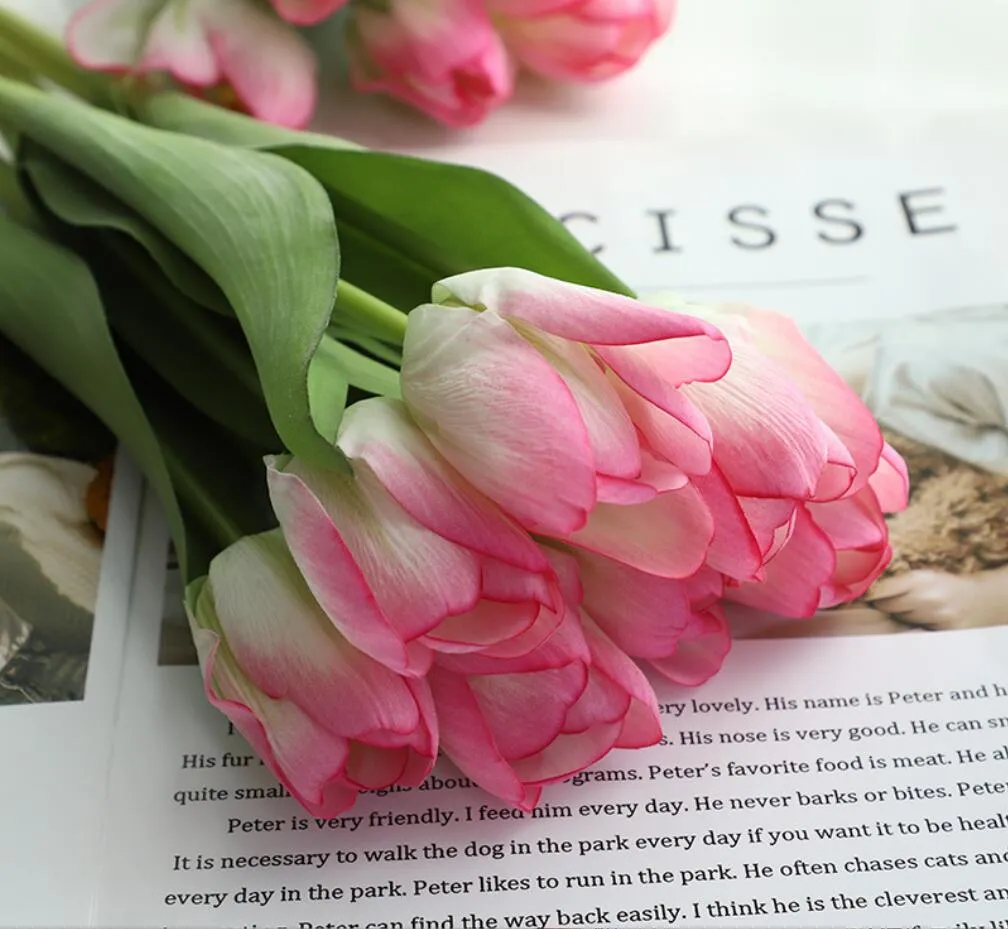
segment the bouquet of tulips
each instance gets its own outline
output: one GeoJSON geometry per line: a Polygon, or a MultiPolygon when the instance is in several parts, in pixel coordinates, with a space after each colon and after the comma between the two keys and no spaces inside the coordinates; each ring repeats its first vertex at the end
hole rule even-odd
{"type": "Polygon", "coordinates": [[[232,103],[265,120],[296,128],[305,125],[313,112],[316,94],[316,57],[310,43],[294,26],[311,26],[337,16],[352,84],[359,90],[389,93],[450,126],[472,125],[511,97],[519,67],[554,81],[593,82],[613,77],[631,67],[670,25],[675,0],[634,0],[618,3],[607,0],[272,0],[272,9],[265,0],[91,0],[71,18],[66,43],[78,63],[88,68],[135,75],[166,75],[196,93],[232,103]]]}
{"type": "MultiPolygon", "coordinates": [[[[612,749],[654,745],[662,730],[649,674],[694,686],[718,670],[731,642],[723,604],[802,616],[861,595],[891,558],[884,515],[907,504],[907,473],[865,406],[784,317],[741,306],[704,306],[669,298],[638,300],[552,217],[504,180],[476,170],[355,149],[338,140],[269,126],[183,95],[151,92],[115,100],[121,114],[78,98],[102,101],[103,86],[48,48],[38,67],[79,95],[47,93],[23,67],[17,79],[0,79],[0,121],[15,157],[0,173],[0,330],[105,421],[139,463],[166,510],[186,583],[186,603],[210,701],[227,714],[289,791],[319,816],[349,808],[360,792],[423,782],[440,751],[477,783],[506,802],[531,809],[544,787],[597,762],[612,749]]],[[[20,47],[46,45],[22,23],[20,47]]],[[[9,22],[0,49],[13,44],[9,22]]]]}

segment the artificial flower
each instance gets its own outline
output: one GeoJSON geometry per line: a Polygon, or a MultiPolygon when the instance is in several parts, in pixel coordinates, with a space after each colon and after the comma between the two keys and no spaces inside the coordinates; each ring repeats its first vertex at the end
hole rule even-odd
{"type": "Polygon", "coordinates": [[[215,557],[189,617],[210,702],[226,714],[275,775],[308,811],[321,816],[332,816],[350,807],[360,792],[398,785],[417,786],[428,776],[437,755],[437,721],[426,681],[402,677],[357,650],[341,635],[312,597],[277,530],[240,539],[215,557]]]}
{"type": "Polygon", "coordinates": [[[662,736],[655,694],[640,669],[586,615],[578,618],[576,570],[565,554],[551,553],[570,601],[558,630],[534,650],[517,658],[500,658],[477,654],[437,656],[428,676],[440,723],[442,751],[470,778],[491,793],[527,811],[537,805],[543,786],[561,780],[599,760],[614,748],[637,748],[655,744],[662,736]]]}
{"type": "Polygon", "coordinates": [[[362,2],[353,5],[347,35],[351,79],[358,90],[386,92],[416,107],[450,126],[467,126],[480,121],[489,111],[512,97],[514,77],[512,63],[482,4],[476,0],[391,0],[386,6],[362,2]]]}
{"type": "Polygon", "coordinates": [[[748,306],[694,306],[690,309],[724,331],[734,354],[731,369],[716,383],[686,385],[682,391],[711,424],[713,463],[707,474],[696,479],[718,527],[708,562],[729,576],[724,596],[732,601],[790,616],[810,616],[817,610],[858,598],[883,571],[891,558],[885,515],[906,508],[908,491],[907,468],[898,454],[885,443],[874,417],[854,391],[829,366],[788,318],[748,306]],[[756,550],[763,566],[747,579],[744,553],[756,550]]]}
{"type": "Polygon", "coordinates": [[[668,30],[674,13],[675,0],[490,0],[491,13],[509,49],[524,66],[545,77],[566,81],[591,82],[614,77],[636,64],[651,44],[668,30]]]}
{"type": "Polygon", "coordinates": [[[527,534],[492,503],[474,490],[437,452],[412,421],[401,401],[375,397],[352,405],[342,419],[337,444],[348,457],[352,475],[313,468],[298,460],[269,462],[269,485],[274,508],[294,557],[312,591],[332,621],[356,647],[400,673],[419,676],[427,671],[434,652],[483,652],[491,655],[522,654],[551,633],[560,620],[562,599],[549,560],[527,534]]]}
{"type": "Polygon", "coordinates": [[[182,84],[210,97],[227,96],[222,88],[230,89],[248,112],[262,120],[292,127],[305,126],[313,113],[316,97],[316,62],[310,46],[295,30],[251,0],[95,0],[74,13],[67,30],[67,45],[74,59],[85,68],[121,73],[143,74],[166,71],[182,84]]]}
{"type": "Polygon", "coordinates": [[[687,474],[709,470],[711,437],[705,419],[677,389],[686,382],[718,380],[728,368],[732,356],[723,335],[707,322],[604,291],[565,283],[522,270],[506,268],[466,273],[435,284],[432,303],[410,313],[403,351],[402,392],[413,416],[442,454],[477,487],[531,531],[564,539],[664,576],[686,577],[700,568],[714,531],[711,516],[687,474]],[[674,447],[678,460],[660,457],[663,443],[674,447]],[[656,423],[638,422],[638,405],[656,423]]]}

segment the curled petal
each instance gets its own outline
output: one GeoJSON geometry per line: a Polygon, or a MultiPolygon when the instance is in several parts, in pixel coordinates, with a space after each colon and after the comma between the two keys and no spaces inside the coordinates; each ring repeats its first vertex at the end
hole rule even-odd
{"type": "Polygon", "coordinates": [[[693,384],[681,388],[708,418],[714,433],[714,460],[737,494],[755,497],[786,497],[802,500],[812,499],[827,462],[828,438],[811,406],[777,367],[749,348],[744,341],[733,345],[734,355],[731,368],[723,378],[715,383],[693,384]]]}
{"type": "Polygon", "coordinates": [[[423,306],[411,311],[404,346],[402,373],[403,396],[416,419],[439,451],[473,484],[533,532],[568,533],[582,527],[596,498],[593,455],[587,431],[572,393],[547,361],[498,315],[461,308],[423,306]]]}
{"type": "Polygon", "coordinates": [[[435,303],[446,305],[462,305],[489,310],[506,319],[519,321],[554,336],[591,345],[628,345],[665,340],[699,337],[714,342],[723,342],[723,336],[715,327],[699,319],[652,306],[632,298],[605,291],[564,282],[519,268],[496,268],[468,272],[444,279],[434,285],[432,296],[435,303]]]}
{"type": "Polygon", "coordinates": [[[272,503],[291,551],[311,590],[334,624],[356,647],[402,674],[423,674],[431,660],[416,639],[435,628],[446,617],[471,610],[479,600],[482,569],[478,556],[426,530],[396,504],[364,462],[358,462],[354,477],[320,471],[295,459],[281,471],[274,460],[268,460],[268,479],[272,503]]]}
{"type": "Polygon", "coordinates": [[[907,507],[909,495],[909,477],[905,460],[886,442],[883,449],[876,472],[871,477],[869,483],[884,513],[900,512],[907,507]]]}
{"type": "Polygon", "coordinates": [[[372,398],[354,404],[347,410],[340,425],[338,445],[348,457],[365,461],[396,502],[417,521],[441,537],[526,571],[541,572],[549,567],[538,547],[524,531],[472,487],[437,451],[412,420],[404,404],[399,401],[383,398],[372,398]]]}
{"type": "Polygon", "coordinates": [[[836,552],[825,532],[818,528],[805,507],[799,507],[796,512],[793,532],[789,540],[765,567],[764,579],[758,582],[746,582],[726,590],[726,598],[757,609],[794,617],[812,616],[819,607],[820,589],[828,583],[836,567],[836,552]]]}
{"type": "Polygon", "coordinates": [[[488,724],[473,690],[465,677],[435,665],[431,670],[428,679],[441,722],[441,748],[460,770],[490,793],[524,810],[531,810],[538,801],[541,788],[523,783],[497,747],[493,732],[488,724]]]}
{"type": "Polygon", "coordinates": [[[714,523],[710,512],[693,484],[687,484],[680,489],[660,494],[651,501],[632,506],[600,504],[595,507],[585,528],[561,537],[577,546],[622,562],[643,571],[665,577],[686,577],[696,572],[703,563],[714,534],[714,523]]]}
{"type": "Polygon", "coordinates": [[[350,646],[329,621],[310,594],[278,530],[256,536],[248,536],[221,552],[211,564],[208,583],[203,587],[204,609],[212,613],[231,654],[251,683],[270,698],[294,702],[322,726],[343,737],[358,737],[375,728],[410,736],[420,724],[419,707],[404,679],[350,646]],[[341,707],[340,717],[333,716],[332,707],[341,707]]]}
{"type": "Polygon", "coordinates": [[[740,581],[754,579],[760,574],[763,562],[763,553],[740,502],[718,468],[714,466],[706,475],[693,477],[693,483],[713,517],[714,531],[707,555],[707,564],[724,575],[740,581]]]}
{"type": "Polygon", "coordinates": [[[665,677],[676,683],[687,686],[696,686],[706,681],[719,670],[731,646],[731,635],[725,616],[720,606],[715,605],[694,613],[678,641],[676,650],[667,657],[651,661],[651,665],[665,677]]]}

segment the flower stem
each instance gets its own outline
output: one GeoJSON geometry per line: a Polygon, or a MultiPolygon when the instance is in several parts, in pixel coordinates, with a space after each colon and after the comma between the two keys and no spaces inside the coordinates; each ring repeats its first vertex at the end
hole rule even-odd
{"type": "Polygon", "coordinates": [[[102,75],[84,70],[75,63],[58,40],[24,18],[0,5],[0,61],[22,78],[28,75],[47,78],[72,93],[93,104],[107,107],[111,105],[110,80],[102,75]]]}
{"type": "Polygon", "coordinates": [[[406,329],[407,315],[367,292],[341,279],[338,286],[334,321],[345,327],[351,325],[364,331],[368,334],[398,346],[402,345],[406,329]]]}

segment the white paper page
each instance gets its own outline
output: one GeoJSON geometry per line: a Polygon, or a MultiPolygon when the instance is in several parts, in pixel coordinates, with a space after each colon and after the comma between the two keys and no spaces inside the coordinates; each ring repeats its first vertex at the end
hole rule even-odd
{"type": "Polygon", "coordinates": [[[0,927],[86,925],[89,920],[98,877],[98,860],[127,619],[142,492],[140,474],[123,454],[117,457],[104,546],[92,536],[83,507],[81,479],[90,479],[91,470],[78,462],[54,462],[51,457],[4,451],[0,453],[0,532],[10,532],[4,537],[0,584],[0,600],[4,610],[0,668],[0,739],[6,764],[0,767],[0,794],[4,799],[4,839],[0,844],[0,927]],[[77,602],[95,596],[93,619],[77,602]],[[41,545],[51,546],[38,562],[41,545]],[[20,629],[31,632],[23,641],[20,629]]]}
{"type": "Polygon", "coordinates": [[[345,816],[320,824],[305,816],[204,700],[197,668],[158,665],[158,655],[177,657],[173,634],[161,628],[166,537],[156,510],[146,522],[112,780],[97,926],[473,929],[575,926],[1000,926],[1008,907],[1008,630],[1004,626],[1006,547],[985,507],[1000,505],[1008,467],[997,473],[1003,424],[961,440],[955,452],[940,422],[910,418],[879,372],[922,373],[925,387],[948,373],[967,378],[982,401],[1001,368],[1008,286],[996,228],[1007,185],[976,163],[849,165],[679,165],[677,190],[661,180],[674,175],[660,151],[641,156],[616,177],[603,176],[603,158],[525,152],[523,185],[557,213],[579,209],[599,216],[611,267],[642,291],[679,282],[695,294],[746,297],[791,312],[847,376],[882,400],[895,422],[937,443],[912,460],[931,496],[914,502],[917,523],[893,530],[906,610],[869,601],[801,623],[766,620],[739,632],[756,638],[737,641],[718,677],[693,691],[657,683],[668,743],[638,752],[618,752],[576,782],[549,789],[537,814],[517,816],[474,787],[450,785],[458,775],[445,763],[422,789],[363,797],[345,816]],[[761,252],[734,245],[729,237],[759,234],[726,225],[726,213],[742,203],[765,206],[778,239],[761,252]],[[824,242],[816,233],[852,228],[815,219],[815,203],[845,197],[863,233],[847,246],[824,242]],[[657,252],[648,209],[676,209],[682,253],[657,252]],[[971,531],[938,538],[956,519],[966,519],[971,531]],[[901,192],[918,227],[950,230],[911,233],[901,192]],[[953,500],[946,511],[948,485],[973,497],[953,500]],[[872,321],[901,320],[898,330],[872,321]]]}

